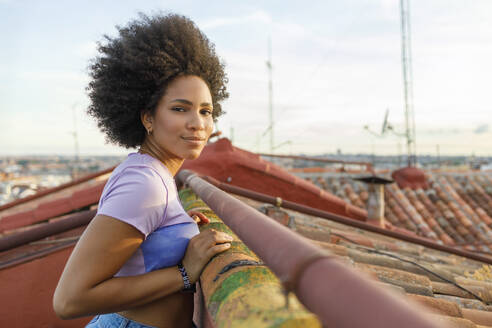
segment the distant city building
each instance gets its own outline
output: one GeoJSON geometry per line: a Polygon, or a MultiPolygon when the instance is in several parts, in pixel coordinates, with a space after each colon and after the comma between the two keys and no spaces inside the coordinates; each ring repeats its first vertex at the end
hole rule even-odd
{"type": "Polygon", "coordinates": [[[124,159],[124,156],[83,156],[76,159],[71,156],[9,156],[7,157],[0,157],[0,205],[35,194],[37,192],[47,188],[52,188],[91,173],[97,172],[116,165],[124,159]]]}

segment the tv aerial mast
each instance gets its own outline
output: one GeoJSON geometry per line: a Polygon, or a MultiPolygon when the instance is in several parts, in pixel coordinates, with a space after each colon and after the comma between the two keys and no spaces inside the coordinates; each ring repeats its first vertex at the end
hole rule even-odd
{"type": "Polygon", "coordinates": [[[413,100],[413,78],[411,52],[410,19],[410,13],[409,0],[400,0],[401,43],[401,58],[403,78],[404,103],[405,115],[405,132],[403,133],[396,131],[392,125],[388,121],[389,110],[387,108],[385,115],[382,128],[380,133],[375,132],[370,130],[368,125],[364,126],[364,129],[370,133],[378,137],[383,137],[389,132],[393,133],[394,135],[406,138],[407,148],[407,166],[411,167],[416,165],[416,134],[414,113],[413,100]]]}
{"type": "Polygon", "coordinates": [[[270,139],[270,153],[274,154],[273,153],[275,148],[274,143],[274,128],[273,105],[273,89],[272,72],[273,68],[272,61],[271,38],[270,36],[268,39],[268,58],[266,64],[268,71],[268,102],[269,120],[269,124],[266,130],[262,133],[261,137],[264,137],[268,132],[270,139]]]}
{"type": "Polygon", "coordinates": [[[273,153],[275,147],[274,146],[274,129],[273,106],[273,100],[272,71],[272,60],[271,39],[269,36],[268,41],[268,59],[266,63],[268,70],[268,79],[269,77],[268,85],[268,89],[269,111],[269,118],[270,126],[269,124],[270,138],[270,152],[273,153]]]}
{"type": "Polygon", "coordinates": [[[405,103],[405,133],[407,141],[407,163],[409,167],[416,165],[416,134],[413,101],[413,75],[412,70],[411,47],[410,11],[409,0],[400,0],[401,35],[401,56],[403,76],[404,99],[405,103]]]}

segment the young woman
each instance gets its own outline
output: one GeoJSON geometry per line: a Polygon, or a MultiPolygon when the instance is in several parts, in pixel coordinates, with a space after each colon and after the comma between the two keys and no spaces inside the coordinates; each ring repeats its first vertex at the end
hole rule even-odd
{"type": "MultiPolygon", "coordinates": [[[[215,52],[213,45],[188,18],[176,15],[159,15],[152,17],[141,15],[139,19],[131,22],[125,28],[118,28],[119,36],[115,38],[105,37],[105,44],[99,44],[100,55],[92,63],[90,69],[92,80],[87,88],[91,102],[88,113],[97,119],[98,125],[110,141],[128,148],[139,147],[138,153],[132,153],[114,170],[101,195],[97,214],[84,232],[68,260],[55,292],[53,302],[55,311],[59,317],[66,319],[89,315],[96,315],[87,327],[192,327],[193,297],[192,290],[204,266],[212,256],[228,249],[232,238],[227,234],[211,230],[200,234],[196,222],[182,209],[173,178],[185,159],[197,159],[212,132],[214,119],[222,113],[219,102],[227,98],[225,69],[215,52]]],[[[208,220],[202,217],[202,224],[208,220]]]]}

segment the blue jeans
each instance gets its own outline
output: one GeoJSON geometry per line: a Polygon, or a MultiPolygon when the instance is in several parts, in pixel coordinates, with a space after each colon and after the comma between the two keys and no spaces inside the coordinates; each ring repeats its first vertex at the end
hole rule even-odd
{"type": "MultiPolygon", "coordinates": [[[[155,328],[155,327],[143,324],[124,317],[116,313],[112,313],[108,314],[104,314],[95,316],[89,323],[85,328],[155,328]]],[[[196,327],[194,323],[193,322],[193,327],[196,327]]]]}

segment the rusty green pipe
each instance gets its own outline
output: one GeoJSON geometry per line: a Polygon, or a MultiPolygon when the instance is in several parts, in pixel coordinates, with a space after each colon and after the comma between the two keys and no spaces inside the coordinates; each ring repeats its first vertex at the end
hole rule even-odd
{"type": "Polygon", "coordinates": [[[212,229],[225,232],[234,237],[231,248],[225,252],[214,257],[203,270],[200,278],[200,282],[207,311],[217,327],[322,327],[316,316],[305,309],[299,302],[294,295],[289,295],[289,307],[286,307],[285,299],[280,282],[272,272],[260,262],[259,258],[230,230],[204,202],[195,195],[191,189],[182,189],[179,195],[185,211],[200,211],[210,219],[210,223],[200,227],[201,231],[212,229]],[[241,266],[229,267],[239,261],[243,261],[241,266]],[[231,268],[224,273],[219,273],[228,268],[231,268]]]}

